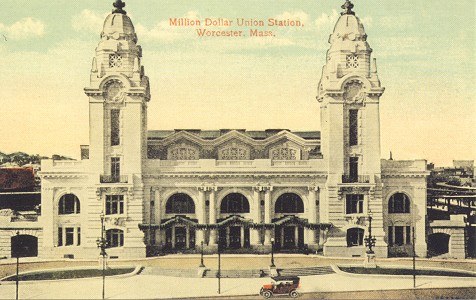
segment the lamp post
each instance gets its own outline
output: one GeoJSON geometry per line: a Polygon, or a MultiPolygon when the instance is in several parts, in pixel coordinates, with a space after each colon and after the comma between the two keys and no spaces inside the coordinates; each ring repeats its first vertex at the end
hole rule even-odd
{"type": "Polygon", "coordinates": [[[198,267],[203,268],[205,267],[204,262],[204,243],[205,242],[201,241],[201,255],[200,266],[198,267]]]}
{"type": "Polygon", "coordinates": [[[102,299],[105,299],[105,279],[106,259],[107,255],[106,251],[107,245],[107,241],[104,236],[104,222],[105,216],[103,212],[102,211],[100,215],[101,223],[101,237],[96,241],[97,245],[101,250],[100,254],[102,258],[102,299]]]}
{"type": "Polygon", "coordinates": [[[365,252],[368,254],[374,254],[374,252],[372,248],[373,247],[375,246],[376,238],[372,236],[372,219],[373,214],[372,214],[371,210],[369,210],[368,215],[369,225],[368,232],[368,236],[369,237],[365,238],[365,243],[368,248],[369,249],[365,252]]]}
{"type": "Polygon", "coordinates": [[[271,263],[270,267],[273,268],[275,268],[276,267],[274,261],[274,245],[275,239],[273,238],[271,238],[271,263]]]}
{"type": "Polygon", "coordinates": [[[369,208],[368,215],[369,226],[368,229],[368,237],[365,238],[365,245],[369,248],[366,252],[364,264],[365,269],[366,268],[376,268],[375,255],[375,254],[372,248],[375,246],[376,239],[372,234],[372,216],[373,216],[371,211],[369,208]]]}

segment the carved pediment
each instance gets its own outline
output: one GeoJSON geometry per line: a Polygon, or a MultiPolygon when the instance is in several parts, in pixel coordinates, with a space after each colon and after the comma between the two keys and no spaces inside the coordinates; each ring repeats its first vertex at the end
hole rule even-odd
{"type": "Polygon", "coordinates": [[[169,145],[167,148],[167,159],[172,160],[198,160],[200,157],[200,149],[201,148],[186,140],[183,139],[181,140],[169,145]]]}
{"type": "Polygon", "coordinates": [[[218,160],[251,160],[251,147],[244,143],[239,140],[233,140],[229,141],[218,148],[218,160]]]}

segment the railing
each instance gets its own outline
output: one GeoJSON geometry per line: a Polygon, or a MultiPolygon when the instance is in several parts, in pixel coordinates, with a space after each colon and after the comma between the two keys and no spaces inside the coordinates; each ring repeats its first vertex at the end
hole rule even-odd
{"type": "Polygon", "coordinates": [[[253,161],[249,160],[217,160],[216,162],[216,166],[253,166],[253,161]]]}
{"type": "Polygon", "coordinates": [[[160,166],[168,167],[183,166],[183,167],[190,166],[194,166],[198,165],[198,160],[162,160],[164,161],[160,161],[160,166]]]}
{"type": "Polygon", "coordinates": [[[342,175],[342,183],[370,183],[370,176],[368,175],[358,175],[354,176],[348,175],[342,175]]]}
{"type": "Polygon", "coordinates": [[[310,161],[306,160],[273,160],[272,163],[273,166],[286,166],[284,167],[293,166],[308,166],[310,165],[310,161]]]}
{"type": "Polygon", "coordinates": [[[126,175],[112,176],[114,175],[101,175],[100,178],[100,183],[128,183],[128,176],[126,175]]]}
{"type": "Polygon", "coordinates": [[[76,167],[81,165],[81,161],[71,160],[60,160],[58,161],[53,161],[53,167],[63,167],[67,168],[76,167]]]}

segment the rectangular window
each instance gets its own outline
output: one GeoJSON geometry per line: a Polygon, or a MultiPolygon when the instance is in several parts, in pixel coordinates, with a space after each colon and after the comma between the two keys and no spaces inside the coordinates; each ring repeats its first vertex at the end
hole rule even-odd
{"type": "Polygon", "coordinates": [[[79,226],[77,229],[77,244],[78,246],[81,245],[81,229],[79,226]]]}
{"type": "Polygon", "coordinates": [[[361,214],[363,213],[363,209],[364,195],[360,194],[347,194],[346,197],[346,214],[361,214]]]}
{"type": "Polygon", "coordinates": [[[74,228],[65,228],[65,246],[73,245],[74,243],[74,228]]]}
{"type": "Polygon", "coordinates": [[[58,246],[63,246],[63,234],[62,227],[58,227],[58,246]]]}
{"type": "Polygon", "coordinates": [[[349,160],[349,176],[351,181],[353,182],[357,182],[358,180],[358,157],[350,157],[349,160]]]}
{"type": "Polygon", "coordinates": [[[350,146],[354,146],[358,144],[358,110],[352,109],[353,110],[349,110],[349,144],[350,146]]]}
{"type": "Polygon", "coordinates": [[[406,226],[406,244],[412,244],[411,232],[411,228],[410,226],[406,226]]]}
{"type": "Polygon", "coordinates": [[[393,246],[393,228],[394,227],[390,226],[388,228],[388,240],[389,246],[393,246]]]}
{"type": "Polygon", "coordinates": [[[115,146],[120,144],[120,110],[116,109],[112,109],[110,113],[111,121],[111,146],[115,146]]]}
{"type": "Polygon", "coordinates": [[[120,158],[118,157],[111,157],[111,176],[114,181],[118,181],[120,177],[120,158]]]}
{"type": "Polygon", "coordinates": [[[124,212],[124,196],[122,195],[106,195],[106,215],[117,214],[123,214],[124,212]]]}
{"type": "Polygon", "coordinates": [[[395,233],[395,237],[394,244],[400,246],[404,244],[404,227],[402,226],[395,226],[394,229],[395,233]]]}

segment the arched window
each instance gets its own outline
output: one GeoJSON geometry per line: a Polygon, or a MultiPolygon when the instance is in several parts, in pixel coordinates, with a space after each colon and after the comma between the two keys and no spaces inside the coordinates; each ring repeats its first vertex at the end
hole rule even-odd
{"type": "Polygon", "coordinates": [[[195,213],[195,206],[192,198],[186,194],[182,193],[179,193],[172,195],[168,200],[166,204],[166,213],[183,214],[191,214],[195,213]]]}
{"type": "Polygon", "coordinates": [[[106,235],[107,245],[108,248],[121,247],[124,245],[124,234],[122,230],[118,229],[110,229],[106,231],[106,235]]]}
{"type": "Polygon", "coordinates": [[[59,202],[58,204],[59,208],[58,210],[60,215],[67,214],[79,214],[80,212],[80,202],[78,198],[73,194],[66,194],[61,197],[59,202]]]}
{"type": "Polygon", "coordinates": [[[302,200],[301,197],[296,194],[292,193],[285,193],[278,197],[278,198],[275,205],[275,213],[304,213],[304,205],[302,200]]]}
{"type": "Polygon", "coordinates": [[[347,230],[347,246],[349,247],[358,246],[363,246],[364,230],[360,228],[351,228],[347,230]]]}
{"type": "Polygon", "coordinates": [[[231,193],[224,197],[221,203],[220,209],[221,213],[248,213],[250,212],[250,208],[249,203],[246,197],[243,195],[239,193],[231,193]]]}
{"type": "Polygon", "coordinates": [[[396,193],[391,196],[388,203],[388,209],[389,213],[410,213],[410,200],[408,196],[402,193],[396,193]]]}

